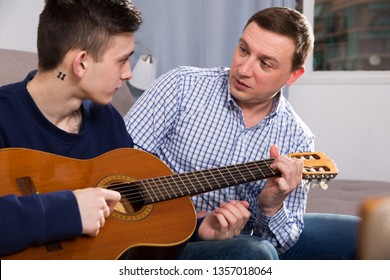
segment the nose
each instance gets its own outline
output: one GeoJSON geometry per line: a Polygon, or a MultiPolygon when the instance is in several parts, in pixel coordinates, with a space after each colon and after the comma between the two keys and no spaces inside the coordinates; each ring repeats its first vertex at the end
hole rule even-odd
{"type": "Polygon", "coordinates": [[[255,59],[250,58],[252,57],[248,57],[244,59],[239,66],[238,70],[240,75],[243,76],[251,76],[253,72],[254,62],[255,64],[255,59]]]}
{"type": "Polygon", "coordinates": [[[132,71],[130,66],[130,62],[129,60],[124,64],[123,69],[121,75],[121,79],[124,80],[131,80],[132,78],[132,71]]]}

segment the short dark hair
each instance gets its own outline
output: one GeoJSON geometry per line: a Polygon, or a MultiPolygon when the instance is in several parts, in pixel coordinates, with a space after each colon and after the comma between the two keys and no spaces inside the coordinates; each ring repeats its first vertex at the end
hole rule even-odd
{"type": "Polygon", "coordinates": [[[39,63],[39,69],[43,71],[51,70],[58,66],[68,51],[75,48],[79,48],[88,52],[96,61],[100,61],[103,55],[108,48],[111,42],[111,36],[116,35],[121,33],[134,32],[139,28],[142,22],[141,14],[128,0],[45,0],[45,5],[39,19],[37,44],[39,63]]]}
{"type": "Polygon", "coordinates": [[[255,13],[248,21],[245,28],[252,22],[255,22],[259,27],[271,32],[286,36],[293,40],[296,45],[295,53],[293,57],[292,66],[292,70],[295,70],[304,66],[304,64],[307,58],[312,51],[314,46],[314,36],[312,27],[305,16],[299,12],[293,9],[285,7],[270,7],[255,13]]]}

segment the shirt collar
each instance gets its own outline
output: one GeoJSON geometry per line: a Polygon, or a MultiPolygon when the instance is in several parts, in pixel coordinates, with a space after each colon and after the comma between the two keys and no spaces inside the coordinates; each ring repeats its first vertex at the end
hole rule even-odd
{"type": "MultiPolygon", "coordinates": [[[[285,111],[286,105],[286,101],[282,94],[282,90],[280,90],[275,96],[273,102],[273,107],[271,113],[262,121],[266,121],[267,126],[272,120],[275,117],[279,114],[285,111]]],[[[239,108],[232,95],[230,89],[230,84],[228,84],[228,96],[227,100],[228,104],[231,109],[235,108],[239,108]]]]}

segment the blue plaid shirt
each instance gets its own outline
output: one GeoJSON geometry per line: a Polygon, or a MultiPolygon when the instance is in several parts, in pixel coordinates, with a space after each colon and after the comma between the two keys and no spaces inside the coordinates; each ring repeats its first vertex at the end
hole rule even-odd
{"type": "MultiPolygon", "coordinates": [[[[205,69],[190,67],[178,67],[160,77],[140,98],[125,117],[125,123],[136,147],[156,155],[170,167],[173,172],[180,173],[264,159],[268,159],[270,144],[276,144],[283,155],[294,152],[314,151],[314,135],[297,115],[284,97],[279,93],[275,99],[272,113],[255,126],[247,129],[241,110],[231,96],[228,82],[229,68],[217,68],[205,69]]],[[[256,235],[268,240],[278,249],[279,253],[283,253],[296,243],[303,228],[303,216],[305,211],[308,189],[299,187],[288,196],[284,203],[284,207],[273,217],[265,216],[258,208],[258,198],[265,185],[265,180],[262,180],[210,192],[192,197],[197,210],[212,211],[223,202],[231,200],[247,200],[250,204],[251,217],[243,231],[256,235]]]]}

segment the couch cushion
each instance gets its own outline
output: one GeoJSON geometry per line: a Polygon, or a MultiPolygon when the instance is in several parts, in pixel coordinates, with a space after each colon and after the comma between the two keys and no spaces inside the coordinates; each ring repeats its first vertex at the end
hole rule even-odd
{"type": "Polygon", "coordinates": [[[390,182],[372,181],[344,180],[337,179],[329,182],[328,185],[329,187],[326,191],[320,188],[310,189],[308,199],[307,208],[307,212],[327,213],[348,214],[360,216],[361,207],[364,200],[368,198],[382,196],[386,196],[390,195],[390,182]]]}
{"type": "Polygon", "coordinates": [[[37,68],[37,54],[32,52],[28,52],[15,50],[5,49],[0,49],[0,60],[1,64],[0,69],[0,85],[3,85],[20,81],[24,79],[30,71],[37,68]]]}

